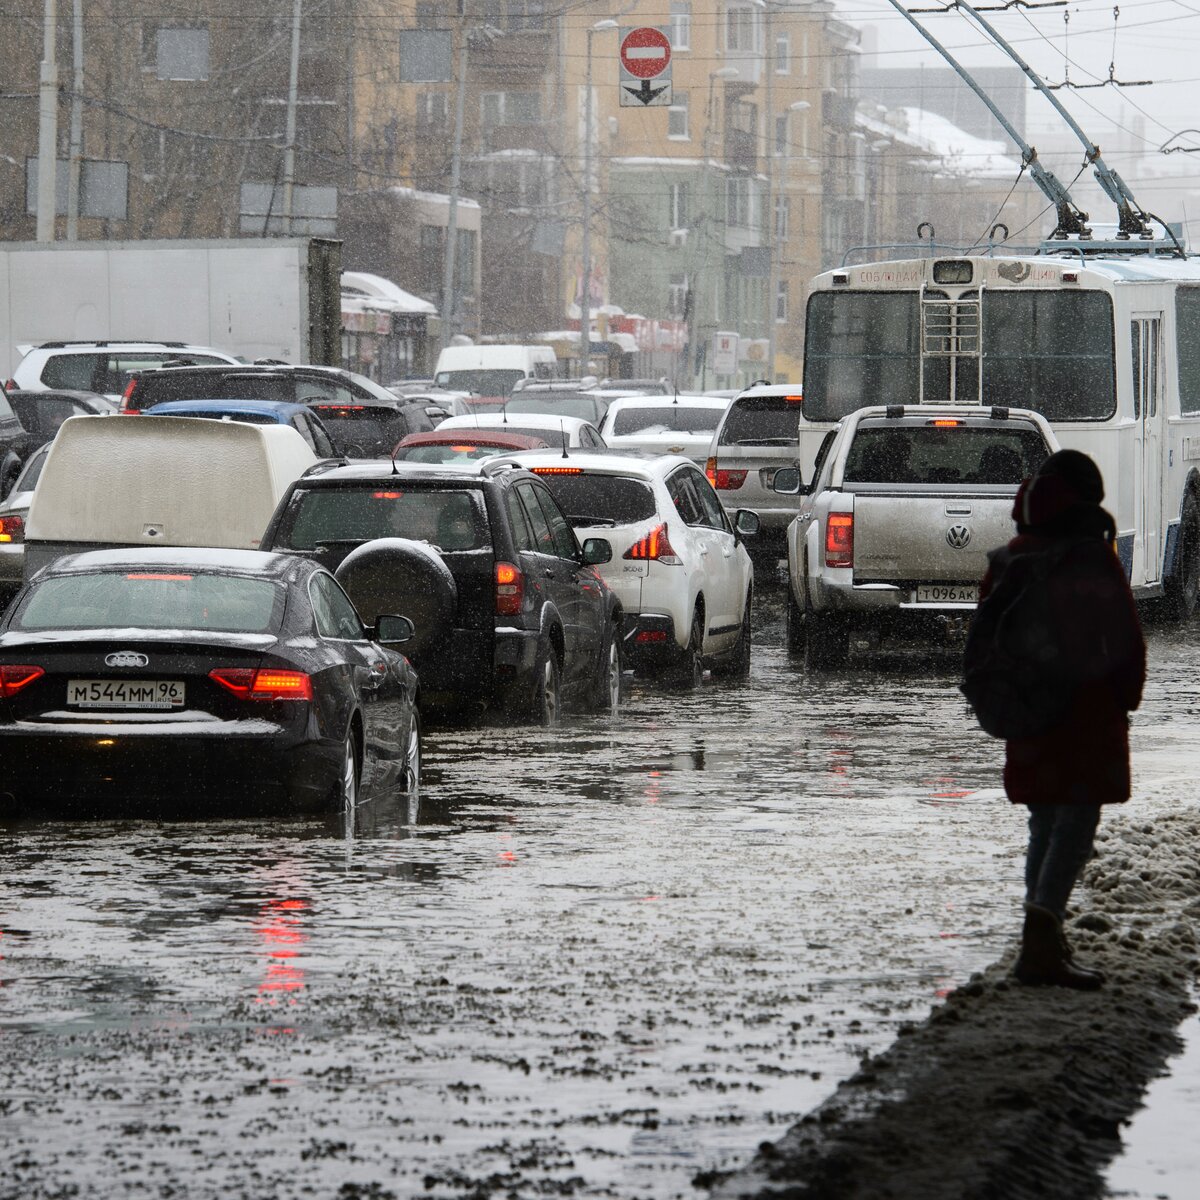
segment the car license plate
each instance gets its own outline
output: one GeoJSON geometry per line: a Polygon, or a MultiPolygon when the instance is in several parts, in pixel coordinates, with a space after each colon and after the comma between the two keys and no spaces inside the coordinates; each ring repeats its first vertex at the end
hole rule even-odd
{"type": "Polygon", "coordinates": [[[67,703],[75,707],[97,709],[143,709],[166,710],[182,707],[185,700],[185,683],[180,681],[146,680],[69,680],[67,686],[67,703]]]}
{"type": "Polygon", "coordinates": [[[969,603],[973,604],[978,602],[978,586],[957,584],[918,585],[915,590],[914,601],[918,603],[969,603]]]}

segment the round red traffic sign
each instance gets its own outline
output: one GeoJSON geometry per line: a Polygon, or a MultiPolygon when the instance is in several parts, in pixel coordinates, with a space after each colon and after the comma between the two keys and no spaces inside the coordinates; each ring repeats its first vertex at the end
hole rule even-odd
{"type": "Polygon", "coordinates": [[[631,30],[623,39],[620,46],[620,63],[628,74],[640,79],[652,79],[663,73],[669,65],[671,54],[670,40],[663,31],[655,27],[641,27],[631,30]]]}

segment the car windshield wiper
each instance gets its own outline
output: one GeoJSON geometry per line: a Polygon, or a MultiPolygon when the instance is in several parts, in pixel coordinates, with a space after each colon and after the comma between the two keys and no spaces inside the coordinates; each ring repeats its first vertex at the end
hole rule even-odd
{"type": "Polygon", "coordinates": [[[766,438],[747,438],[735,439],[729,444],[738,445],[762,445],[766,446],[777,445],[789,445],[796,441],[796,438],[786,437],[770,437],[766,438]]]}
{"type": "Polygon", "coordinates": [[[617,521],[613,518],[584,514],[568,514],[568,520],[571,525],[616,527],[617,521]]]}

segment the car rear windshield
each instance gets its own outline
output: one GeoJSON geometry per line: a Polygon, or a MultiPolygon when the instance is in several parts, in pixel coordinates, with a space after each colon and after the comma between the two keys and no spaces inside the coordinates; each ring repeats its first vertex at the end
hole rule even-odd
{"type": "Polygon", "coordinates": [[[443,464],[465,463],[506,453],[512,453],[511,448],[472,444],[429,444],[397,448],[393,457],[398,461],[443,464]]]}
{"type": "Polygon", "coordinates": [[[577,393],[538,392],[534,393],[517,393],[507,402],[506,409],[507,413],[538,413],[556,416],[578,418],[595,424],[602,418],[609,403],[600,397],[577,393]]]}
{"type": "Polygon", "coordinates": [[[41,382],[48,388],[54,390],[78,390],[115,394],[123,391],[133,372],[159,368],[165,363],[183,360],[197,364],[215,364],[224,361],[214,356],[184,352],[181,348],[163,351],[97,352],[51,354],[41,372],[41,382]]]}
{"type": "Polygon", "coordinates": [[[743,396],[732,403],[719,437],[719,445],[784,445],[796,443],[798,436],[798,419],[801,415],[801,408],[798,396],[743,396]]]}
{"type": "Polygon", "coordinates": [[[626,525],[650,519],[655,515],[656,508],[653,490],[644,481],[622,476],[587,473],[572,475],[551,473],[541,476],[571,522],[576,525],[626,525]]]}
{"type": "Polygon", "coordinates": [[[11,628],[27,630],[124,628],[174,629],[256,633],[277,632],[282,619],[285,593],[281,585],[269,580],[165,568],[157,569],[56,576],[34,585],[17,613],[11,628]]]}
{"type": "Polygon", "coordinates": [[[274,543],[276,549],[311,550],[319,546],[342,543],[356,544],[381,538],[405,538],[428,542],[445,551],[473,550],[490,544],[488,528],[480,497],[475,489],[413,489],[399,483],[382,483],[366,487],[305,489],[294,493],[274,543]]]}
{"type": "Polygon", "coordinates": [[[1040,432],[1026,425],[1002,428],[931,424],[918,427],[859,427],[848,452],[843,482],[870,484],[945,484],[1015,486],[1033,473],[1049,453],[1040,432]]]}
{"type": "Polygon", "coordinates": [[[613,415],[612,431],[613,436],[626,436],[641,432],[710,432],[716,429],[724,410],[723,408],[696,407],[680,404],[666,404],[660,407],[634,407],[622,408],[613,415]]]}
{"type": "Polygon", "coordinates": [[[389,455],[398,440],[410,431],[399,413],[375,407],[313,405],[313,408],[340,452],[356,457],[376,457],[389,455]]]}
{"type": "Polygon", "coordinates": [[[525,377],[525,373],[518,369],[507,370],[497,369],[466,369],[439,372],[436,377],[437,386],[452,391],[462,391],[488,396],[509,396],[515,383],[525,377]]]}

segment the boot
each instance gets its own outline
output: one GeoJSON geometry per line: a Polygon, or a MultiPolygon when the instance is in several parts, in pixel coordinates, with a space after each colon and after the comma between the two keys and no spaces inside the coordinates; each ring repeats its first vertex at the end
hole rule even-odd
{"type": "Polygon", "coordinates": [[[1098,982],[1093,986],[1100,987],[1106,982],[1106,978],[1102,971],[1080,965],[1075,961],[1072,948],[1067,940],[1063,923],[1058,921],[1058,934],[1065,962],[1075,971],[1085,975],[1094,976],[1098,982]]]}
{"type": "Polygon", "coordinates": [[[1082,990],[1096,990],[1103,985],[1103,977],[1098,973],[1076,967],[1072,961],[1059,918],[1050,911],[1035,905],[1027,905],[1021,948],[1014,970],[1015,977],[1023,984],[1059,986],[1082,990]]]}

